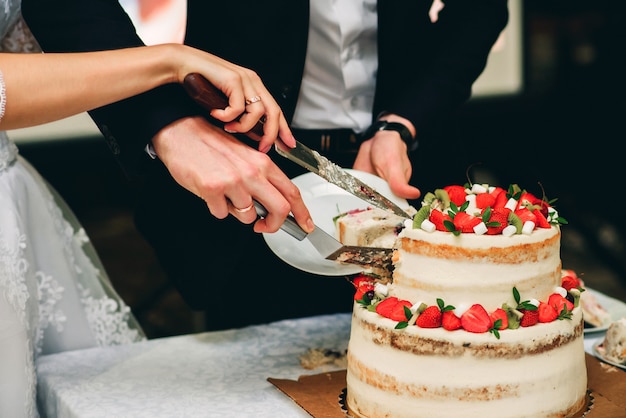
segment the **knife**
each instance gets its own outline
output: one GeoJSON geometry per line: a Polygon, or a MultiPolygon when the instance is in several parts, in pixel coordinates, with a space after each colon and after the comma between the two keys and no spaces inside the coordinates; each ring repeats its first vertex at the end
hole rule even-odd
{"type": "MultiPolygon", "coordinates": [[[[290,214],[279,228],[298,240],[308,239],[322,257],[328,260],[332,260],[345,263],[354,264],[370,268],[378,272],[382,276],[388,276],[393,270],[392,261],[393,249],[388,248],[350,246],[344,245],[333,237],[320,228],[316,226],[313,232],[308,233],[299,226],[293,216],[290,214]]],[[[266,217],[268,213],[264,206],[256,201],[253,202],[257,215],[261,217],[266,217]]]]}
{"type": "MultiPolygon", "coordinates": [[[[274,146],[278,154],[298,164],[312,172],[374,206],[393,213],[407,219],[412,218],[404,210],[371,187],[347,172],[337,165],[310,148],[296,140],[296,148],[290,148],[281,141],[277,141],[274,146]]],[[[183,85],[188,95],[208,110],[226,108],[228,101],[225,95],[200,74],[196,73],[190,73],[185,77],[183,85]]],[[[261,119],[250,132],[263,136],[263,128],[261,119]]]]}

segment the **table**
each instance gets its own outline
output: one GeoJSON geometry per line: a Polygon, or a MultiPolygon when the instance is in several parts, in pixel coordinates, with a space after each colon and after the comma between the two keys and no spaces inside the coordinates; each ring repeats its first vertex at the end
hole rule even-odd
{"type": "MultiPolygon", "coordinates": [[[[202,417],[310,417],[307,413],[288,397],[267,381],[268,377],[294,380],[303,375],[321,373],[320,369],[307,371],[300,366],[299,357],[309,349],[318,347],[342,350],[347,348],[351,317],[349,313],[292,320],[285,320],[266,325],[248,327],[243,329],[203,333],[156,339],[129,345],[87,349],[42,356],[37,363],[40,404],[49,418],[77,417],[81,418],[202,417]]],[[[585,350],[590,353],[593,344],[604,337],[603,332],[585,336],[585,350]]],[[[329,365],[324,371],[338,370],[329,365]]]]}
{"type": "MultiPolygon", "coordinates": [[[[319,369],[308,371],[300,366],[299,357],[309,349],[319,347],[344,350],[348,347],[351,314],[339,314],[291,320],[233,330],[203,333],[155,339],[129,345],[95,348],[65,352],[40,357],[37,364],[39,404],[48,418],[78,417],[82,418],[201,417],[311,417],[303,409],[267,381],[268,377],[295,379],[302,375],[321,373],[319,369]]],[[[338,370],[328,365],[327,370],[338,370]]]]}

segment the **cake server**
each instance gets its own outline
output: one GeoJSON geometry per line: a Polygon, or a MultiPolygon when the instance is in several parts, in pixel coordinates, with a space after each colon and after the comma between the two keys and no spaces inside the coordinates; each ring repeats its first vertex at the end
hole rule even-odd
{"type": "MultiPolygon", "coordinates": [[[[374,189],[315,151],[296,140],[296,148],[290,148],[280,141],[276,141],[275,148],[278,154],[296,163],[321,177],[374,206],[394,213],[399,216],[408,219],[412,218],[403,209],[374,189]]],[[[183,85],[189,96],[208,110],[225,108],[228,103],[227,99],[220,90],[214,86],[199,73],[190,73],[185,77],[183,85]]],[[[250,131],[260,136],[263,135],[262,120],[250,131]]]]}
{"type": "MultiPolygon", "coordinates": [[[[308,233],[299,226],[293,216],[289,215],[281,226],[280,229],[300,241],[307,238],[324,259],[340,262],[359,265],[365,267],[382,271],[388,273],[392,271],[392,261],[393,249],[373,247],[349,246],[343,244],[320,228],[316,226],[313,232],[308,233]]],[[[267,216],[267,211],[263,205],[256,201],[253,201],[256,212],[261,217],[267,216]]]]}

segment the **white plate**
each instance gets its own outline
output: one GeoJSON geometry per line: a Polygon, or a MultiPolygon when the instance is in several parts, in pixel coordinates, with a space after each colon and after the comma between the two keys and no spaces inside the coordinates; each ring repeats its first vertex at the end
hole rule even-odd
{"type": "Polygon", "coordinates": [[[604,357],[604,351],[602,346],[603,340],[600,340],[593,345],[593,352],[595,356],[604,362],[605,362],[616,367],[626,370],[626,366],[625,364],[621,364],[610,360],[604,357]]]}
{"type": "MultiPolygon", "coordinates": [[[[293,183],[301,190],[302,197],[310,212],[314,223],[320,228],[332,236],[336,235],[333,220],[335,216],[353,209],[365,209],[371,205],[355,196],[328,182],[314,173],[307,173],[292,179],[293,183]]],[[[363,270],[358,266],[346,265],[324,259],[307,239],[299,241],[280,230],[272,234],[263,234],[266,242],[269,247],[280,259],[296,268],[310,273],[328,276],[338,276],[355,274],[363,270]]],[[[408,202],[394,195],[385,180],[372,174],[350,169],[345,170],[350,173],[404,209],[409,207],[408,202]]]]}
{"type": "MultiPolygon", "coordinates": [[[[626,303],[614,298],[608,296],[600,292],[587,287],[586,290],[595,296],[598,302],[611,316],[611,322],[616,321],[626,316],[626,303]]],[[[585,333],[589,333],[602,332],[607,330],[610,324],[600,327],[591,327],[583,329],[585,333]]]]}

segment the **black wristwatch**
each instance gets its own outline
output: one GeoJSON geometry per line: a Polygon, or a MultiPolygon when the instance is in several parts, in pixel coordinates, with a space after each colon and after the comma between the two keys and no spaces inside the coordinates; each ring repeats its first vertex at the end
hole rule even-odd
{"type": "Polygon", "coordinates": [[[406,144],[409,151],[413,151],[417,148],[418,142],[413,136],[407,127],[401,123],[395,122],[391,122],[384,120],[379,120],[372,124],[363,134],[362,139],[363,141],[371,138],[379,131],[386,130],[390,130],[398,132],[401,138],[406,144]]]}

